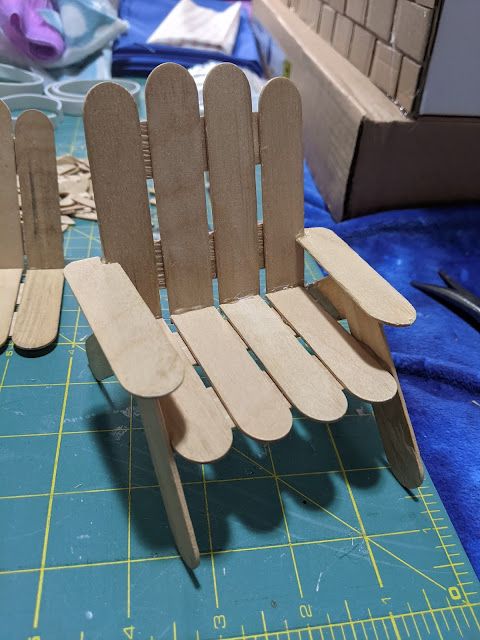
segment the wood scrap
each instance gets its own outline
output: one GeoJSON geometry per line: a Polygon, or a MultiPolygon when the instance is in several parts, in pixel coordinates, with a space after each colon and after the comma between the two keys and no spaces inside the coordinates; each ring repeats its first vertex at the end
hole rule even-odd
{"type": "MultiPolygon", "coordinates": [[[[93,193],[89,164],[87,159],[83,159],[67,154],[57,158],[58,187],[59,195],[59,210],[62,231],[66,231],[71,226],[75,224],[75,218],[93,221],[97,221],[97,216],[93,193]]],[[[18,201],[21,209],[21,197],[19,183],[17,178],[18,201]]]]}

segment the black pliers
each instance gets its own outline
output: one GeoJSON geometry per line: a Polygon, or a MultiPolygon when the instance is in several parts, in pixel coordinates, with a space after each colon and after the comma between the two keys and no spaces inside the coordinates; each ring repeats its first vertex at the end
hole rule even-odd
{"type": "Polygon", "coordinates": [[[422,283],[415,281],[410,282],[412,286],[453,307],[468,315],[476,324],[480,329],[480,298],[471,292],[444,272],[440,270],[438,273],[448,287],[422,283]]]}

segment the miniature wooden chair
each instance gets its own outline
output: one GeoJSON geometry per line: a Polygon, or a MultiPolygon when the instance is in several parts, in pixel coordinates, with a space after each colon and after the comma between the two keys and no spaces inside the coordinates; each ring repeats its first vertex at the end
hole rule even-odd
{"type": "Polygon", "coordinates": [[[416,316],[411,305],[329,229],[303,229],[303,163],[300,97],[294,85],[284,77],[271,80],[262,91],[258,114],[252,113],[249,85],[242,71],[230,64],[219,65],[210,72],[204,86],[205,116],[199,117],[197,89],[188,72],[175,64],[163,64],[151,73],[146,86],[148,126],[140,123],[132,96],[118,85],[107,83],[95,87],[88,95],[84,114],[89,156],[105,261],[95,258],[69,264],[64,272],[95,334],[86,341],[91,369],[98,380],[115,373],[121,385],[137,398],[169,521],[180,553],[188,566],[196,566],[200,558],[172,450],[193,461],[204,463],[217,460],[230,449],[234,425],[253,438],[268,442],[283,438],[292,427],[291,405],[313,420],[334,421],[344,416],[347,406],[343,388],[372,403],[393,474],[408,488],[421,484],[423,472],[417,446],[381,324],[410,325],[416,316]],[[334,320],[304,287],[304,250],[308,251],[330,274],[314,286],[317,297],[328,298],[349,322],[353,336],[334,320]],[[146,179],[154,178],[161,241],[153,243],[146,179]],[[167,289],[171,319],[179,332],[174,334],[160,317],[159,286],[167,289]],[[257,225],[255,163],[262,166],[263,225],[257,225]],[[214,231],[208,232],[203,172],[209,171],[214,231]],[[191,364],[199,363],[213,386],[207,389],[191,364]],[[259,269],[266,270],[266,300],[259,295],[259,269]],[[211,281],[217,277],[220,308],[215,308],[211,281]],[[253,350],[267,371],[262,371],[246,350],[253,350]],[[311,355],[297,339],[302,336],[316,355],[311,355]]]}
{"type": "Polygon", "coordinates": [[[37,111],[27,111],[18,118],[15,128],[15,141],[12,134],[12,123],[10,113],[5,104],[0,101],[0,165],[2,173],[0,187],[0,347],[6,342],[10,334],[15,345],[23,349],[39,349],[52,343],[57,337],[64,278],[63,242],[60,221],[55,145],[52,125],[46,116],[37,111]],[[26,253],[26,274],[24,287],[15,320],[12,324],[25,262],[26,253]],[[17,174],[19,179],[22,207],[23,226],[20,219],[17,189],[17,174]]]}

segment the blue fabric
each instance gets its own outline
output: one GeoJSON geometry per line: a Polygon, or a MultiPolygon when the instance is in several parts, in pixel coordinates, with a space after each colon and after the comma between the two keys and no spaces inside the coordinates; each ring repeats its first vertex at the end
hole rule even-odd
{"type": "MultiPolygon", "coordinates": [[[[147,39],[159,24],[179,1],[176,0],[122,0],[119,11],[120,17],[130,23],[130,29],[118,38],[113,47],[113,75],[121,76],[128,75],[146,75],[158,65],[164,62],[176,62],[188,67],[210,60],[228,61],[250,69],[261,76],[262,70],[259,53],[246,11],[243,7],[236,44],[231,57],[219,52],[166,46],[146,43],[147,39]]],[[[194,0],[197,4],[219,11],[225,10],[228,4],[222,0],[194,0]]]]}
{"type": "Polygon", "coordinates": [[[417,311],[417,320],[411,328],[387,328],[387,335],[425,464],[477,573],[480,572],[480,332],[447,308],[411,286],[410,281],[414,279],[424,282],[443,284],[437,273],[440,267],[476,294],[480,296],[480,205],[394,211],[380,213],[339,223],[333,222],[306,166],[305,177],[305,226],[323,226],[331,228],[411,301],[417,311]]]}

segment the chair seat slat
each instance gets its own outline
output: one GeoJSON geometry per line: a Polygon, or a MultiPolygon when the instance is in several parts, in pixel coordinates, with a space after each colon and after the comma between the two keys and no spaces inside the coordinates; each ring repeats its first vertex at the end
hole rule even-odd
{"type": "Polygon", "coordinates": [[[277,388],[264,372],[262,372],[250,356],[245,345],[233,329],[214,307],[206,308],[172,316],[172,319],[194,356],[205,371],[219,397],[237,426],[248,435],[262,441],[272,441],[284,437],[290,430],[292,423],[292,416],[287,402],[277,388]]]}
{"type": "Polygon", "coordinates": [[[347,408],[347,402],[341,386],[316,356],[312,356],[300,343],[293,332],[273,309],[259,296],[254,296],[221,306],[228,319],[258,357],[292,405],[310,418],[327,422],[339,420],[345,413],[347,408]]]}
{"type": "Polygon", "coordinates": [[[191,365],[188,357],[185,352],[187,350],[179,334],[172,333],[162,319],[160,323],[172,345],[179,355],[185,362],[185,375],[182,384],[171,394],[159,399],[160,404],[166,423],[172,445],[176,452],[185,458],[198,463],[206,463],[215,461],[224,456],[232,446],[232,421],[221,403],[216,401],[214,389],[206,388],[201,378],[191,365]]]}
{"type": "Polygon", "coordinates": [[[342,384],[348,390],[361,399],[371,402],[383,402],[393,398],[397,390],[397,384],[385,365],[378,360],[364,345],[353,337],[325,312],[319,304],[301,286],[267,294],[268,298],[283,317],[305,340],[325,365],[342,384]]]}

